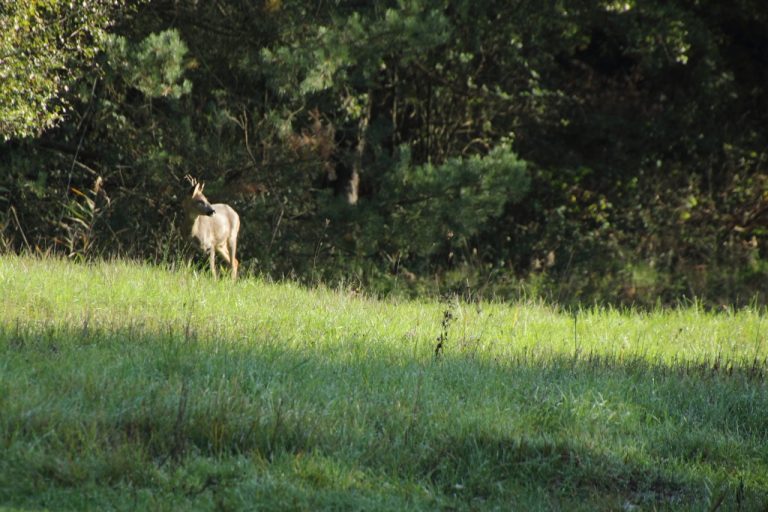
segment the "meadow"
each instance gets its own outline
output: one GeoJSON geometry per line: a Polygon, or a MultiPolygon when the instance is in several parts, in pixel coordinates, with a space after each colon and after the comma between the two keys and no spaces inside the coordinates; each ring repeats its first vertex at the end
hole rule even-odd
{"type": "Polygon", "coordinates": [[[764,308],[708,311],[694,303],[676,308],[646,311],[588,307],[570,312],[534,300],[517,303],[376,299],[350,288],[307,287],[250,276],[234,284],[191,268],[166,268],[121,260],[78,264],[59,259],[4,255],[0,265],[0,510],[61,510],[766,510],[768,506],[768,327],[764,308]]]}

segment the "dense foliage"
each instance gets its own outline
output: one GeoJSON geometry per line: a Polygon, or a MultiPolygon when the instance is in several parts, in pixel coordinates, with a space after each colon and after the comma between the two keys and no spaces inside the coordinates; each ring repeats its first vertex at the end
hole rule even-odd
{"type": "MultiPolygon", "coordinates": [[[[378,291],[459,291],[499,295],[541,294],[558,301],[593,300],[650,303],[699,296],[715,303],[766,300],[766,244],[768,121],[768,7],[762,0],[651,2],[600,0],[581,2],[399,0],[369,3],[280,0],[204,2],[153,0],[117,17],[113,34],[99,41],[103,51],[88,67],[82,60],[66,64],[80,80],[58,97],[74,106],[63,123],[37,137],[11,140],[0,151],[0,219],[6,248],[52,248],[83,257],[114,252],[154,259],[175,258],[185,239],[175,227],[186,172],[208,182],[209,198],[232,202],[243,218],[241,253],[245,265],[259,272],[315,279],[357,281],[378,291]]],[[[29,132],[3,128],[6,137],[29,132]]]]}
{"type": "Polygon", "coordinates": [[[4,138],[30,136],[56,124],[66,112],[66,97],[61,94],[67,91],[71,81],[78,78],[82,63],[92,60],[99,49],[112,16],[123,2],[115,0],[97,0],[83,3],[58,0],[31,0],[23,2],[1,0],[0,5],[0,93],[0,133],[4,138]]]}

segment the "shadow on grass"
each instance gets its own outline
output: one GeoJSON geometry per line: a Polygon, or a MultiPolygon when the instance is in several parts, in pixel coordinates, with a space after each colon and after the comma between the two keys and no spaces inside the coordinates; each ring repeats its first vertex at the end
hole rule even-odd
{"type": "Polygon", "coordinates": [[[34,496],[49,496],[46,507],[73,489],[86,488],[135,493],[137,489],[188,499],[204,495],[258,496],[277,499],[301,499],[302,506],[374,508],[383,503],[408,507],[516,505],[530,509],[583,506],[584,510],[640,507],[745,510],[768,504],[767,473],[768,403],[764,361],[665,364],[603,355],[528,357],[524,354],[501,361],[451,354],[437,362],[429,357],[408,359],[399,354],[351,357],[345,352],[286,349],[277,340],[257,339],[235,342],[195,335],[186,329],[157,334],[137,328],[105,330],[48,326],[37,329],[18,324],[0,329],[0,397],[0,440],[7,456],[0,465],[0,499],[13,504],[37,503],[34,496]],[[359,502],[344,502],[343,495],[358,496],[359,502]]]}

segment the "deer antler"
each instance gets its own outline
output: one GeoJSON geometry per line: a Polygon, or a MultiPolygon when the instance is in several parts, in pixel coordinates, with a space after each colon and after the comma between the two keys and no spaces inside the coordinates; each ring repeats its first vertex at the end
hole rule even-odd
{"type": "Polygon", "coordinates": [[[198,181],[189,174],[186,174],[184,177],[190,184],[192,187],[196,187],[199,184],[198,181]]]}

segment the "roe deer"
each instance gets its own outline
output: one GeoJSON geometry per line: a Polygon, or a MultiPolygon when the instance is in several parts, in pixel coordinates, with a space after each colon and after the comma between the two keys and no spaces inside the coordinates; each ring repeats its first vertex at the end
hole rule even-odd
{"type": "Polygon", "coordinates": [[[239,263],[236,257],[237,238],[240,225],[240,218],[233,208],[226,204],[211,204],[203,194],[204,185],[189,175],[184,176],[190,183],[192,187],[192,193],[182,202],[186,218],[185,228],[190,235],[198,240],[203,251],[209,255],[212,274],[216,277],[215,254],[217,250],[231,267],[232,271],[232,281],[236,280],[239,263]]]}

